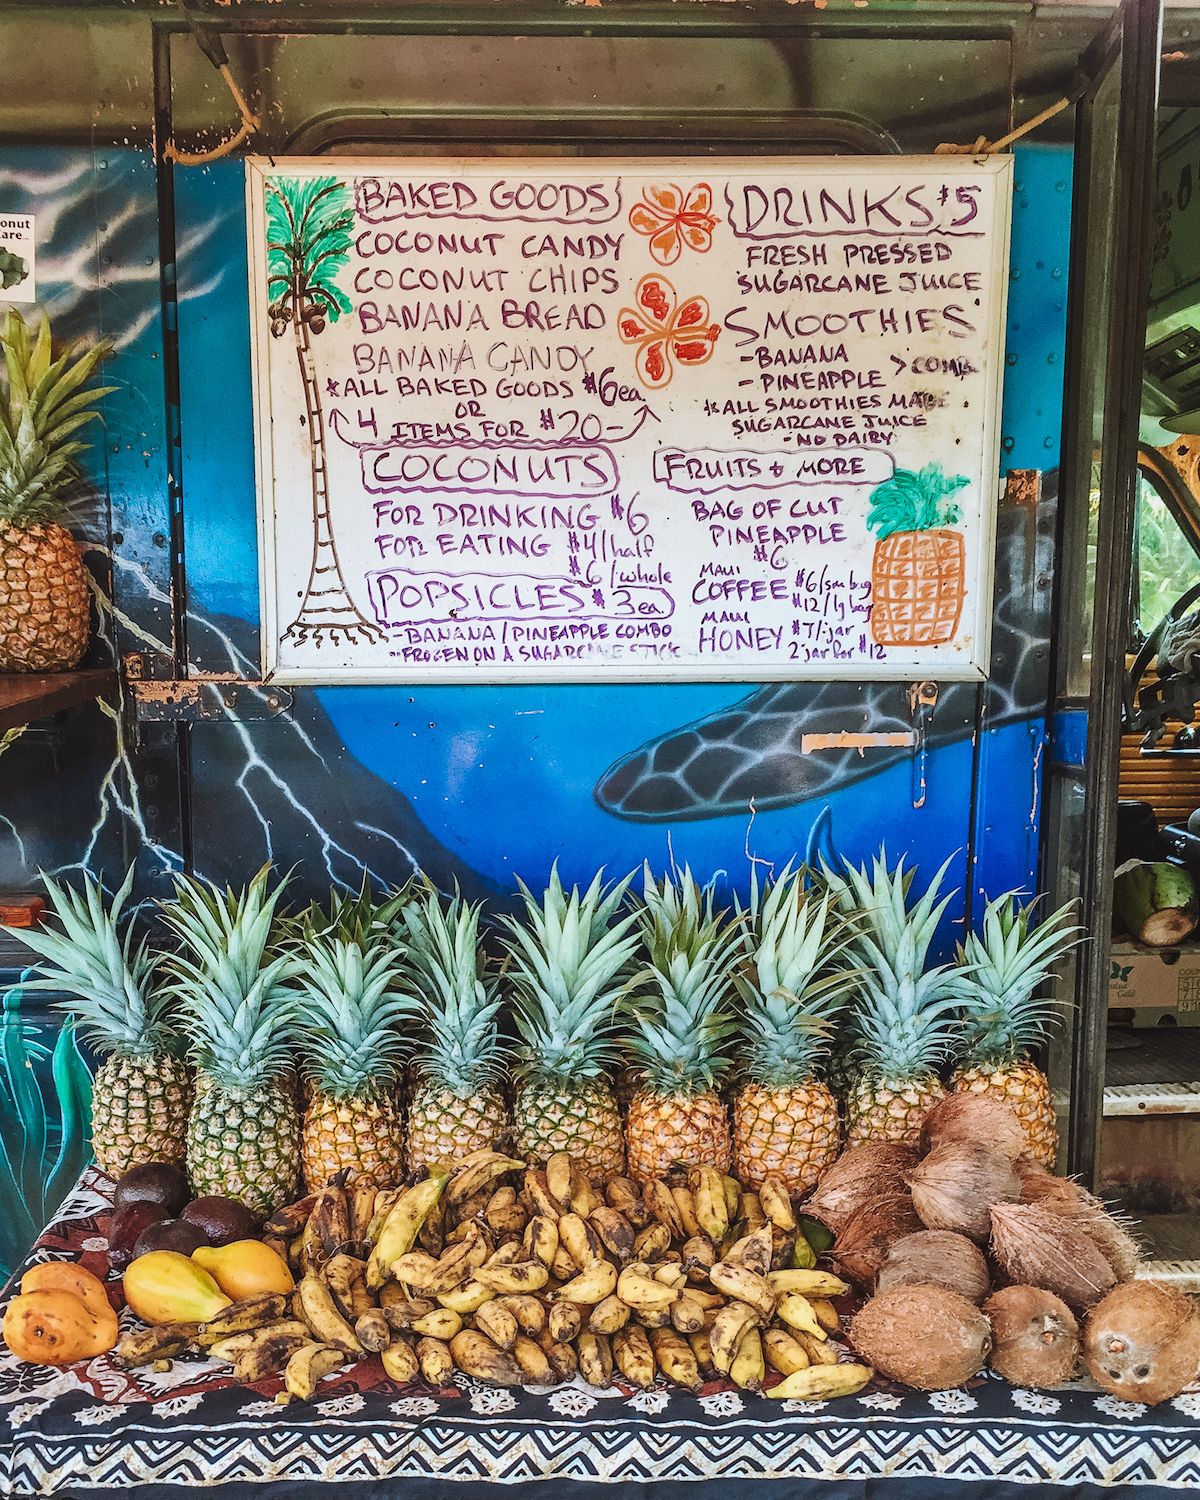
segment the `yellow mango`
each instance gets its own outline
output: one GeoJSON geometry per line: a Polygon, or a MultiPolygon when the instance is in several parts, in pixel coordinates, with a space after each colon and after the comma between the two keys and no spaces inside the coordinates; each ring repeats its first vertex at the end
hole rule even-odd
{"type": "Polygon", "coordinates": [[[265,1293],[285,1293],[294,1289],[295,1281],[287,1263],[269,1246],[257,1240],[243,1239],[221,1246],[202,1246],[193,1251],[191,1259],[211,1275],[221,1290],[235,1301],[265,1293]]]}
{"type": "Polygon", "coordinates": [[[123,1283],[126,1302],[142,1320],[150,1324],[177,1322],[205,1322],[231,1303],[232,1299],[224,1293],[209,1273],[187,1256],[173,1251],[154,1251],[134,1259],[124,1274],[123,1283]]]}

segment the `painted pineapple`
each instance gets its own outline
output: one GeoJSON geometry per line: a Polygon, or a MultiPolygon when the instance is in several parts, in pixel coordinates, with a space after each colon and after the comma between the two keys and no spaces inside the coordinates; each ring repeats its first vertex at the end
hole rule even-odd
{"type": "Polygon", "coordinates": [[[832,894],[806,890],[802,872],[787,870],[760,892],[755,878],[746,919],[746,956],[733,977],[741,998],[742,1062],[745,1079],[734,1100],[734,1171],[743,1182],[757,1188],[769,1174],[782,1178],[793,1193],[807,1192],[839,1154],[841,1135],[838,1100],[816,1073],[829,1048],[832,1018],[843,1006],[858,977],[846,967],[835,969],[850,940],[846,923],[837,915],[832,894]]]}
{"type": "Polygon", "coordinates": [[[399,1183],[404,1173],[404,1132],[397,1090],[400,1071],[413,1038],[400,1024],[413,1018],[421,1008],[412,994],[402,953],[383,932],[356,928],[352,937],[330,932],[312,937],[299,949],[300,968],[292,984],[299,998],[297,1010],[302,1064],[312,1085],[302,1123],[301,1148],[305,1186],[311,1192],[325,1185],[343,1169],[350,1169],[355,1177],[385,1188],[399,1183]]]}
{"type": "Polygon", "coordinates": [[[1002,1100],[1014,1110],[1024,1126],[1032,1157],[1052,1170],[1057,1159],[1058,1135],[1053,1097],[1049,1081],[1027,1054],[1045,1039],[1056,1018],[1053,1002],[1035,998],[1035,993],[1050,976],[1054,963],[1079,941],[1080,928],[1070,924],[1074,905],[1069,902],[1033,927],[1033,905],[1019,906],[1015,893],[1007,893],[986,906],[981,932],[969,934],[958,955],[969,985],[964,1015],[968,1029],[962,1061],[950,1079],[955,1091],[987,1094],[1002,1100]]]}
{"type": "Polygon", "coordinates": [[[940,918],[952,897],[937,898],[949,861],[938,871],[927,890],[910,909],[907,901],[914,871],[905,871],[903,859],[889,872],[883,850],[873,861],[872,873],[847,864],[845,878],[826,872],[846,916],[857,920],[856,947],[860,963],[858,998],[851,1017],[859,1071],[847,1094],[847,1145],[882,1139],[906,1142],[916,1139],[925,1114],[945,1093],[937,1071],[948,1053],[955,1013],[970,992],[967,977],[951,965],[925,970],[927,954],[940,918]]]}
{"type": "Polygon", "coordinates": [[[503,1085],[505,1050],[497,1022],[501,1004],[496,975],[489,973],[479,947],[479,909],[456,894],[446,906],[435,889],[428,885],[406,908],[401,922],[407,938],[414,985],[423,1004],[426,1035],[415,1065],[416,1083],[409,1109],[407,1147],[409,1172],[484,1148],[507,1149],[512,1125],[503,1085]]]}
{"type": "Polygon", "coordinates": [[[659,887],[647,871],[641,924],[649,962],[636,979],[637,997],[631,1007],[633,1032],[627,1046],[641,1075],[640,1087],[629,1105],[626,1134],[630,1175],[640,1182],[663,1176],[674,1164],[710,1165],[728,1173],[731,1156],[729,1113],[718,1091],[733,1062],[725,1048],[736,1028],[731,1012],[732,970],[742,938],[739,924],[726,924],[723,914],[714,914],[711,889],[703,894],[687,868],[677,883],[667,876],[659,887]]]}
{"type": "Polygon", "coordinates": [[[83,389],[110,348],[102,344],[80,354],[72,349],[53,359],[49,321],[43,314],[35,335],[16,311],[11,309],[0,326],[0,343],[7,377],[0,383],[0,671],[50,672],[75,668],[85,652],[90,634],[90,590],[77,543],[61,522],[71,507],[79,476],[77,458],[87,448],[74,434],[98,415],[92,405],[116,387],[83,389]]]}
{"type": "Polygon", "coordinates": [[[915,648],[951,642],[959,626],[965,595],[965,546],[962,532],[949,529],[962,519],[962,509],[949,498],[969,482],[964,476],[947,477],[938,464],[929,464],[917,472],[902,469],[873,490],[867,524],[877,535],[872,574],[872,635],[881,644],[915,648]]]}
{"type": "Polygon", "coordinates": [[[299,1163],[299,1124],[294,1095],[286,1076],[296,1032],[297,997],[286,985],[298,966],[294,955],[272,952],[273,921],[282,886],[268,890],[270,868],[266,865],[242,891],[222,890],[192,877],[176,877],[176,899],[163,905],[163,920],[182,946],[164,961],[197,1070],[196,1092],[187,1131],[187,1165],[193,1192],[239,1198],[256,1213],[267,1214],[294,1196],[299,1163]]]}
{"type": "Polygon", "coordinates": [[[520,1038],[517,1093],[514,1103],[514,1147],[518,1154],[538,1163],[564,1149],[580,1160],[591,1175],[602,1178],[621,1174],[625,1164],[624,1131],[610,1076],[619,1056],[617,1008],[637,945],[636,915],[615,916],[629,886],[626,878],[605,891],[598,873],[584,893],[575,886],[567,896],[555,867],[541,902],[519,881],[526,908],[525,923],[507,918],[509,971],[515,1002],[515,1024],[520,1038]]]}
{"type": "Polygon", "coordinates": [[[28,988],[69,992],[72,999],[59,1007],[73,1012],[90,1043],[106,1057],[94,1079],[92,1110],[93,1148],[98,1165],[111,1177],[120,1177],[133,1166],[147,1161],[182,1163],[192,1091],[191,1071],[175,1052],[183,1047],[172,1031],[168,1014],[169,995],[155,984],[155,959],[143,941],[135,942],[132,924],[127,921],[122,937],[120,917],[133,885],[132,867],[106,910],[100,882],[85,874],[81,894],[43,877],[60,929],[6,929],[42,957],[39,976],[28,988]]]}

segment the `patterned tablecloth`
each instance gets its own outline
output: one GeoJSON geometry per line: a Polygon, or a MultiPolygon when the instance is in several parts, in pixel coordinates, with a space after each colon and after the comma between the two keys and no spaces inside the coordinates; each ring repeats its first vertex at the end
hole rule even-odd
{"type": "MultiPolygon", "coordinates": [[[[1061,1485],[1078,1500],[1121,1485],[1143,1500],[1164,1500],[1169,1491],[1200,1488],[1200,1392],[1148,1412],[1079,1384],[1050,1393],[1020,1390],[988,1377],[966,1389],[927,1395],[879,1384],[858,1396],[816,1406],[769,1400],[714,1383],[696,1395],[671,1388],[595,1390],[581,1382],[549,1390],[509,1391],[466,1380],[444,1391],[396,1387],[373,1358],[326,1380],[311,1403],[276,1405],[277,1379],[249,1388],[232,1385],[216,1364],[198,1359],[175,1361],[167,1373],[117,1371],[107,1356],[64,1370],[25,1365],[4,1351],[0,1363],[0,1495],[90,1497],[135,1488],[141,1500],[209,1486],[225,1500],[308,1500],[320,1493],[344,1499],[471,1500],[496,1485],[521,1486],[542,1500],[571,1500],[594,1491],[598,1500],[629,1500],[686,1486],[690,1500],[733,1500],[769,1486],[771,1500],[811,1495],[826,1500],[928,1500],[934,1491],[976,1500],[1027,1500],[1035,1486],[1061,1485]]],[[[68,1256],[104,1275],[109,1182],[89,1169],[28,1260],[68,1256]]]]}

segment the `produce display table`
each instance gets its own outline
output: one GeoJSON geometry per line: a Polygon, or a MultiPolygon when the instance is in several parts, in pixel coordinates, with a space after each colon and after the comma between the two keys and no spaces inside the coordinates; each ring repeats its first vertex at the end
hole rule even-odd
{"type": "MultiPolygon", "coordinates": [[[[0,1496],[96,1497],[130,1489],[142,1500],[210,1487],[221,1500],[433,1500],[478,1500],[499,1485],[518,1486],[532,1500],[629,1500],[686,1493],[690,1500],[795,1500],[928,1500],[937,1493],[969,1500],[1022,1500],[1051,1484],[1079,1500],[1121,1487],[1145,1500],[1165,1500],[1168,1493],[1200,1488],[1200,1392],[1152,1410],[1114,1400],[1080,1383],[1051,1393],[1021,1391],[989,1377],[964,1390],[927,1395],[879,1383],[857,1396],[814,1405],[768,1400],[715,1382],[696,1394],[671,1388],[595,1390],[582,1383],[535,1391],[490,1388],[465,1378],[446,1390],[395,1386],[375,1358],[328,1378],[311,1403],[275,1404],[278,1379],[246,1387],[231,1384],[226,1367],[198,1359],[174,1361],[168,1371],[119,1371],[106,1356],[65,1370],[27,1365],[0,1353],[0,1496]]],[[[104,1276],[110,1183],[89,1168],[26,1263],[67,1255],[104,1276]]]]}

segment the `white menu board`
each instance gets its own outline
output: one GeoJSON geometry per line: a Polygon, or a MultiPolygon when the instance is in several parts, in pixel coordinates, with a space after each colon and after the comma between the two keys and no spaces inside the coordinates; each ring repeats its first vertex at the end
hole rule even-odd
{"type": "Polygon", "coordinates": [[[979,678],[987,671],[1012,158],[806,159],[250,161],[248,197],[264,669],[282,682],[979,678]]]}

